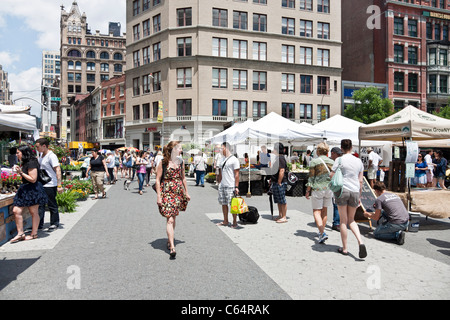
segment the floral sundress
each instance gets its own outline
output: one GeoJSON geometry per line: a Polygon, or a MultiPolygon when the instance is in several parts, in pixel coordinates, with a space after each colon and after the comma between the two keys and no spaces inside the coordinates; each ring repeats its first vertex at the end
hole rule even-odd
{"type": "Polygon", "coordinates": [[[161,199],[163,205],[159,206],[159,211],[162,216],[168,218],[172,216],[178,216],[180,211],[185,211],[188,203],[184,190],[182,180],[181,174],[181,170],[184,169],[182,165],[177,168],[173,168],[167,167],[163,183],[161,186],[161,199]]]}

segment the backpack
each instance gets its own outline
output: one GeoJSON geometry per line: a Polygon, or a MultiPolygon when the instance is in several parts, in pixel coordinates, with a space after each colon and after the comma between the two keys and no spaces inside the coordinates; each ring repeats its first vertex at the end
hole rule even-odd
{"type": "Polygon", "coordinates": [[[248,206],[248,211],[238,215],[239,216],[239,220],[244,223],[249,223],[256,224],[260,216],[258,211],[256,207],[250,206],[248,206]]]}
{"type": "Polygon", "coordinates": [[[329,184],[329,189],[333,192],[334,192],[336,197],[340,198],[342,194],[343,186],[344,182],[343,181],[343,175],[341,169],[341,157],[339,157],[339,163],[334,175],[333,176],[329,184]],[[340,193],[338,197],[337,193],[340,193]]]}

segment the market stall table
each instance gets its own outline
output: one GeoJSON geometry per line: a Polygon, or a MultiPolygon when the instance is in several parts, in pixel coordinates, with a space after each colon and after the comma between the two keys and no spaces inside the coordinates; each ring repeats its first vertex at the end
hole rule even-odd
{"type": "MultiPolygon", "coordinates": [[[[2,245],[11,239],[16,235],[17,231],[15,222],[15,218],[12,212],[13,205],[12,205],[15,193],[7,194],[8,195],[2,194],[0,196],[0,245],[2,245]]],[[[28,208],[24,208],[23,213],[23,225],[24,229],[31,228],[32,224],[31,214],[29,213],[28,208]]]]}
{"type": "MultiPolygon", "coordinates": [[[[437,188],[421,189],[417,188],[411,190],[411,211],[420,213],[428,217],[440,219],[446,218],[450,218],[450,190],[445,190],[437,188]]],[[[407,205],[407,201],[408,193],[396,193],[402,200],[406,207],[407,205]]]]}

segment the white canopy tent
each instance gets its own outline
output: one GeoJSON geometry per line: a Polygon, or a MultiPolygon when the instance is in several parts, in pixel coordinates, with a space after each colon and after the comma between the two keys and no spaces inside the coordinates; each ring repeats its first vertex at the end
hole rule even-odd
{"type": "Polygon", "coordinates": [[[6,113],[0,112],[0,131],[13,131],[17,132],[22,131],[29,131],[33,132],[33,136],[35,140],[39,138],[39,131],[36,126],[36,118],[32,116],[26,114],[20,113],[6,113]]]}
{"type": "Polygon", "coordinates": [[[6,105],[1,104],[0,105],[0,113],[11,113],[15,114],[20,113],[27,113],[30,111],[31,107],[27,106],[6,105]]]}
{"type": "Polygon", "coordinates": [[[414,140],[450,139],[450,120],[442,118],[420,110],[412,106],[408,106],[400,111],[386,118],[374,123],[359,128],[359,139],[365,140],[401,141],[410,138],[414,140]]]}

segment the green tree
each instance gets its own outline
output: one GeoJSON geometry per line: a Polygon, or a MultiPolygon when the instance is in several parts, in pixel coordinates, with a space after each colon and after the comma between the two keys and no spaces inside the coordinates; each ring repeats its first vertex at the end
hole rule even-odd
{"type": "Polygon", "coordinates": [[[344,115],[345,116],[351,119],[368,124],[378,121],[387,117],[394,113],[394,104],[388,99],[382,97],[381,91],[373,87],[369,87],[367,88],[363,88],[358,90],[353,93],[354,105],[349,105],[345,108],[344,115]]]}
{"type": "Polygon", "coordinates": [[[440,109],[440,112],[435,112],[434,110],[433,114],[435,115],[443,118],[450,119],[450,105],[448,105],[440,109]]]}

